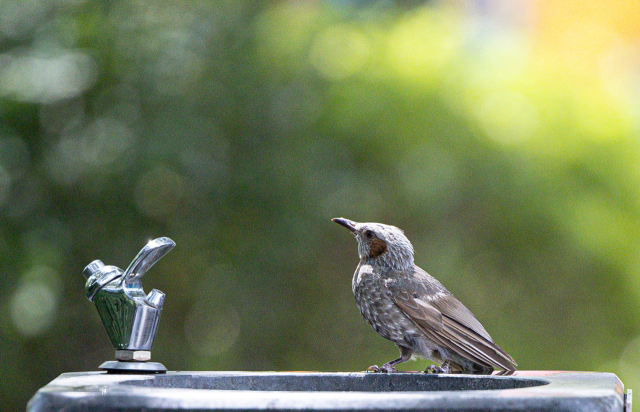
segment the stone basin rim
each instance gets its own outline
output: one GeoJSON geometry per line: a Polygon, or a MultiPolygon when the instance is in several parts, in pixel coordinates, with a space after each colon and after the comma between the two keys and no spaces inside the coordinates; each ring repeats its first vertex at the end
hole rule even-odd
{"type": "Polygon", "coordinates": [[[275,391],[294,392],[366,392],[370,393],[391,392],[413,392],[476,391],[520,389],[548,385],[548,380],[536,377],[526,377],[483,375],[467,375],[459,374],[453,375],[431,374],[405,372],[390,374],[378,374],[358,372],[196,372],[182,371],[158,375],[147,375],[146,379],[137,378],[120,380],[117,385],[165,389],[227,390],[236,391],[258,391],[271,392],[275,391]]]}

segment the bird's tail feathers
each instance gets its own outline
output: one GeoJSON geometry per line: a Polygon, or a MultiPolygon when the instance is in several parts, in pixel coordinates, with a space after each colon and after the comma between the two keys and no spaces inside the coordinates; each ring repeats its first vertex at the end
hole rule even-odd
{"type": "Polygon", "coordinates": [[[478,364],[488,368],[497,368],[508,372],[515,371],[517,365],[512,357],[494,343],[486,339],[472,330],[443,315],[444,328],[440,331],[436,332],[423,329],[430,339],[444,347],[448,347],[462,356],[478,364]]]}

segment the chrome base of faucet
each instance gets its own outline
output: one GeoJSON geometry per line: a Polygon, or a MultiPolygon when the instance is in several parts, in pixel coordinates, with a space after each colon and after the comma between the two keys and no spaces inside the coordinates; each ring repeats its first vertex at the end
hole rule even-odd
{"type": "Polygon", "coordinates": [[[107,371],[108,373],[131,374],[162,374],[167,372],[166,367],[160,363],[154,362],[128,361],[107,361],[100,365],[98,369],[107,371]]]}

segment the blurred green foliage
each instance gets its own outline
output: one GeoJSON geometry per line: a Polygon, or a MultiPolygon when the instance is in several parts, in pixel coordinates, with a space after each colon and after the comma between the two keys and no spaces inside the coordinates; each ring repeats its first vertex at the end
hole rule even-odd
{"type": "MultiPolygon", "coordinates": [[[[567,69],[566,56],[538,47],[532,26],[500,20],[491,6],[473,8],[458,3],[275,1],[6,0],[0,3],[0,361],[2,408],[19,411],[37,389],[63,372],[93,370],[114,354],[95,310],[84,296],[83,267],[95,259],[124,268],[151,237],[169,236],[179,245],[145,277],[145,286],[168,294],[152,357],[172,370],[356,370],[393,359],[397,350],[362,322],[351,295],[351,276],[357,264],[356,243],[345,231],[329,221],[333,217],[389,223],[403,228],[416,248],[416,263],[438,278],[475,313],[497,342],[525,369],[601,370],[617,373],[628,387],[638,387],[640,360],[640,171],[638,73],[629,69],[636,49],[617,48],[603,58],[602,77],[567,69]]],[[[406,365],[405,369],[425,369],[425,361],[406,365]]]]}

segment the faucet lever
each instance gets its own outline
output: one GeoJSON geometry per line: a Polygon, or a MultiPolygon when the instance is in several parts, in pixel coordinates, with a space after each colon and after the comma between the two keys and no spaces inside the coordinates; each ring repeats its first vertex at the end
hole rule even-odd
{"type": "Polygon", "coordinates": [[[144,246],[132,261],[123,274],[122,278],[122,282],[129,284],[139,283],[142,277],[152,266],[172,249],[176,245],[174,241],[166,237],[161,237],[150,241],[144,246]]]}

